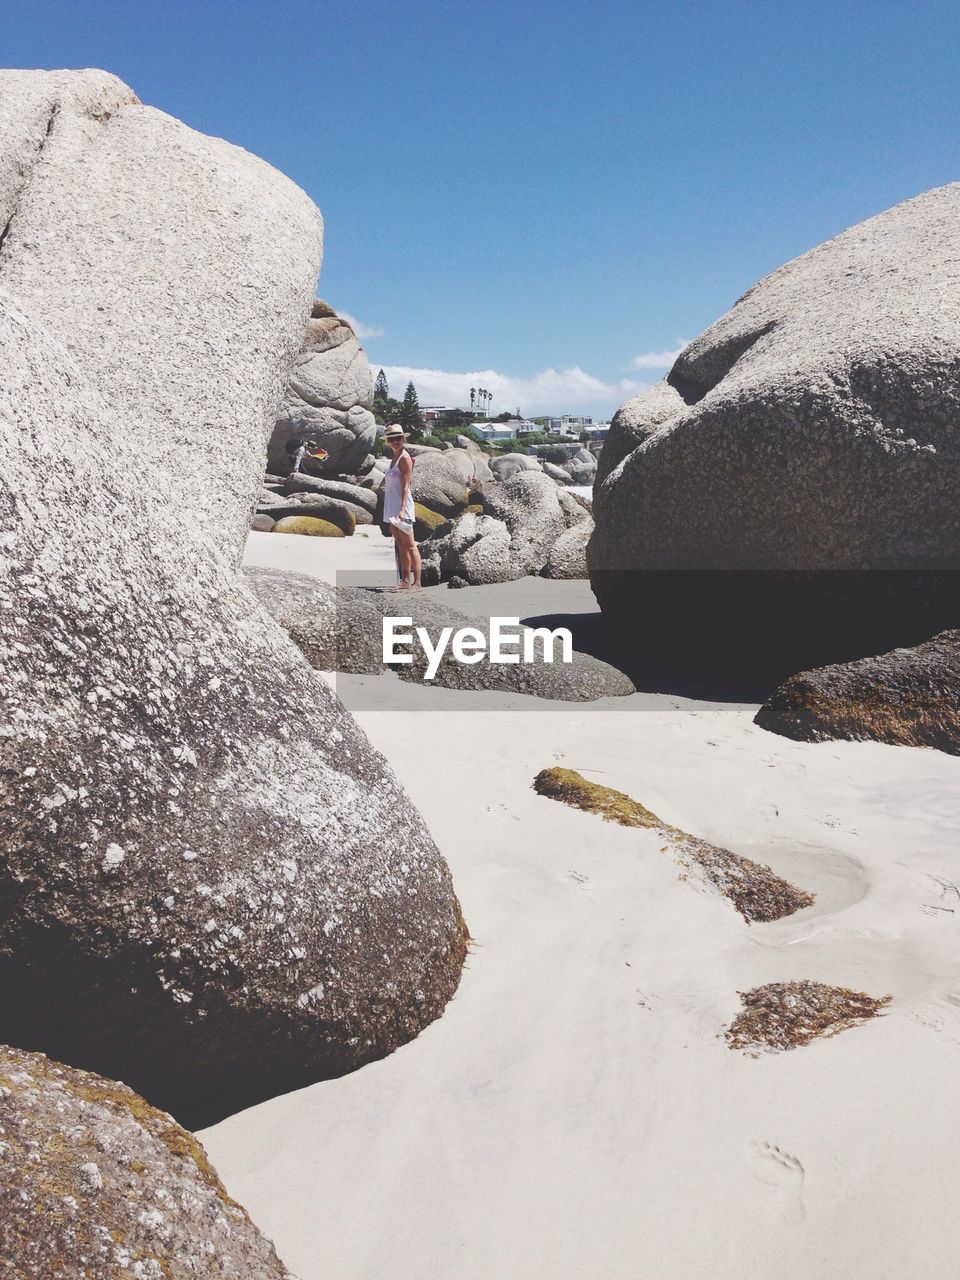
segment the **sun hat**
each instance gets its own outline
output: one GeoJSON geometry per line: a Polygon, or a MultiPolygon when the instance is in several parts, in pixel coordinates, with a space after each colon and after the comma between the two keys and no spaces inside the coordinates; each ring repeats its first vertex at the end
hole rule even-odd
{"type": "Polygon", "coordinates": [[[400,424],[394,423],[386,427],[384,434],[384,438],[388,440],[392,439],[405,438],[405,432],[400,424]]]}

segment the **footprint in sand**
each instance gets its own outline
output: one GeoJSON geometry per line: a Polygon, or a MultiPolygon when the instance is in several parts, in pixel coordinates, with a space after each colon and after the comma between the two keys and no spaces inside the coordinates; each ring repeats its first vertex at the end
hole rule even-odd
{"type": "Polygon", "coordinates": [[[752,1145],[756,1161],[756,1172],[759,1179],[766,1184],[777,1189],[780,1198],[782,1215],[785,1222],[796,1223],[804,1220],[805,1212],[803,1201],[804,1167],[798,1159],[775,1144],[763,1141],[756,1141],[752,1145]]]}

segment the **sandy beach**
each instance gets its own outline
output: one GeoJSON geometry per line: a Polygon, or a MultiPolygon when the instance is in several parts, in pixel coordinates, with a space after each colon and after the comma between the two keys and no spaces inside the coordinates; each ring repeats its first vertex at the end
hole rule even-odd
{"type": "MultiPolygon", "coordinates": [[[[559,710],[520,696],[422,689],[385,675],[376,679],[382,708],[357,717],[409,792],[452,869],[474,942],[459,992],[439,1022],[386,1060],[245,1111],[200,1135],[232,1195],[245,1204],[298,1277],[556,1280],[594,1274],[606,1280],[858,1276],[880,1278],[950,1274],[953,1251],[944,1227],[955,1201],[956,1058],[960,1034],[960,963],[954,838],[960,813],[960,760],[929,751],[863,743],[799,744],[754,727],[755,707],[642,694],[559,710]],[[627,830],[533,793],[537,771],[557,763],[625,792],[687,831],[760,861],[816,896],[815,905],[776,923],[747,925],[726,900],[681,876],[655,832],[627,830]],[[767,982],[805,977],[893,998],[883,1017],[791,1052],[751,1057],[728,1047],[721,1034],[740,1008],[737,993],[767,982]]],[[[338,569],[390,568],[390,547],[377,535],[346,540],[253,534],[246,559],[332,578],[338,569]]],[[[589,584],[526,580],[503,588],[435,589],[466,613],[478,594],[502,591],[504,612],[526,597],[538,612],[589,608],[589,584]]]]}

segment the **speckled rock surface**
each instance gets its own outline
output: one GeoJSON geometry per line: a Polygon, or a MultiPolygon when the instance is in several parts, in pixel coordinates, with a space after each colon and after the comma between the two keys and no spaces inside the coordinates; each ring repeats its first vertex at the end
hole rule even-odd
{"type": "Polygon", "coordinates": [[[292,367],[281,410],[269,439],[268,468],[283,475],[290,470],[289,444],[312,439],[329,453],[326,461],[305,460],[304,469],[321,475],[352,474],[362,463],[375,443],[376,426],[373,414],[373,381],[367,358],[350,325],[321,300],[315,300],[303,337],[302,347],[292,367]]]}
{"type": "MultiPolygon", "coordinates": [[[[4,358],[0,405],[0,1023],[8,1040],[123,1079],[189,1124],[210,1123],[233,1108],[387,1054],[438,1015],[458,982],[465,930],[444,862],[388,767],[235,573],[262,472],[262,451],[310,303],[320,252],[319,216],[304,194],[259,160],[134,103],[105,118],[75,106],[88,83],[97,102],[108,76],[78,72],[72,99],[59,76],[36,75],[60,109],[20,193],[0,254],[0,334],[4,358]]],[[[14,115],[26,72],[0,77],[0,119],[14,115]]]]}
{"type": "Polygon", "coordinates": [[[952,629],[916,647],[898,649],[879,656],[799,673],[780,685],[760,709],[754,721],[763,728],[797,740],[822,741],[837,739],[872,740],[895,744],[932,747],[960,756],[960,631],[952,629]]]}
{"type": "Polygon", "coordinates": [[[918,640],[960,621],[956,572],[960,555],[960,183],[923,194],[847,231],[786,265],[756,285],[721,319],[682,352],[665,381],[618,412],[602,452],[594,500],[596,530],[588,554],[594,590],[612,626],[636,651],[677,651],[692,663],[736,660],[784,675],[800,666],[848,658],[918,640]]]}
{"type": "Polygon", "coordinates": [[[269,1242],[225,1191],[200,1144],[168,1115],[153,1108],[123,1084],[51,1061],[41,1055],[0,1046],[0,1271],[13,1280],[293,1280],[269,1242]]]}
{"type": "Polygon", "coordinates": [[[473,585],[483,585],[511,580],[510,557],[510,531],[503,522],[479,513],[468,512],[457,520],[453,528],[447,534],[432,538],[420,545],[424,566],[424,582],[430,584],[456,576],[473,585]]]}
{"type": "MultiPolygon", "coordinates": [[[[244,571],[256,595],[317,670],[373,674],[382,671],[382,617],[412,617],[414,626],[424,626],[435,645],[443,628],[477,627],[489,637],[488,620],[464,615],[423,593],[389,594],[349,587],[337,589],[310,576],[252,567],[244,571]]],[[[603,697],[627,696],[635,691],[633,683],[621,671],[589,655],[574,651],[572,663],[562,663],[558,646],[555,661],[545,662],[543,644],[538,641],[533,663],[495,664],[486,659],[476,664],[462,664],[445,655],[432,682],[435,687],[523,693],[548,700],[588,701],[603,697]]],[[[396,664],[395,671],[402,679],[423,683],[427,661],[421,647],[411,646],[412,664],[396,664]]]]}
{"type": "Polygon", "coordinates": [[[539,471],[522,471],[503,483],[488,486],[484,494],[484,513],[503,522],[510,531],[510,573],[512,578],[539,572],[547,561],[551,548],[573,519],[579,522],[581,509],[572,503],[568,508],[561,504],[562,490],[547,476],[539,471]]]}
{"type": "Polygon", "coordinates": [[[0,76],[0,136],[24,127],[22,103],[31,103],[33,164],[22,174],[0,254],[0,283],[79,365],[90,369],[104,400],[123,416],[125,436],[139,447],[141,478],[160,504],[169,501],[170,470],[177,465],[177,499],[184,522],[239,561],[256,486],[262,477],[264,445],[283,387],[322,250],[319,212],[297,187],[256,157],[219,139],[206,138],[161,112],[138,103],[131,90],[104,72],[1,71],[0,76]],[[220,428],[238,420],[252,425],[225,442],[220,428]]]}
{"type": "Polygon", "coordinates": [[[550,549],[547,561],[542,570],[542,576],[557,579],[586,579],[588,575],[586,556],[586,548],[593,531],[593,520],[588,517],[561,533],[550,549]]]}
{"type": "Polygon", "coordinates": [[[278,523],[283,519],[304,517],[323,520],[337,526],[343,535],[351,537],[358,522],[372,523],[370,513],[338,499],[317,494],[304,493],[287,497],[260,498],[257,505],[258,513],[267,515],[278,523]]]}
{"type": "Polygon", "coordinates": [[[373,594],[356,590],[345,592],[313,576],[257,566],[249,566],[244,569],[245,580],[260,603],[281,626],[315,669],[328,672],[371,673],[382,669],[382,613],[373,594]]]}

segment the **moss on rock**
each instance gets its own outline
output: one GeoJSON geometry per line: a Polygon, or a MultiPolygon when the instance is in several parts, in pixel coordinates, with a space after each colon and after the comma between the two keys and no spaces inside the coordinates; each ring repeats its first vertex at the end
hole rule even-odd
{"type": "Polygon", "coordinates": [[[538,793],[627,827],[659,830],[667,842],[662,851],[672,851],[686,872],[695,867],[704,880],[731,902],[747,922],[764,922],[779,919],[813,903],[814,896],[789,884],[766,866],[695,837],[663,821],[627,794],[587,780],[575,771],[556,767],[543,770],[536,776],[533,786],[538,793]]]}
{"type": "Polygon", "coordinates": [[[307,516],[289,516],[281,519],[274,526],[271,532],[323,537],[342,537],[346,536],[343,530],[331,522],[320,518],[307,516]]]}

